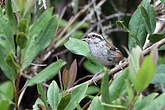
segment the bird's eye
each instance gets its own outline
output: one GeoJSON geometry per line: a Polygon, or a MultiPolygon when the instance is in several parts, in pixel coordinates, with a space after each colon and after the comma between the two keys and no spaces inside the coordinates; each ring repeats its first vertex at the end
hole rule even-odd
{"type": "Polygon", "coordinates": [[[114,47],[111,47],[110,50],[115,51],[118,49],[114,47]]]}
{"type": "Polygon", "coordinates": [[[92,35],[92,37],[95,37],[95,35],[92,35]]]}

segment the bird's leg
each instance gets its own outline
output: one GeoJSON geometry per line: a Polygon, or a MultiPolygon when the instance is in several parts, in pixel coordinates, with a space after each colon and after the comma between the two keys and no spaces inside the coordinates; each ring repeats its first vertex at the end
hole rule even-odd
{"type": "Polygon", "coordinates": [[[93,83],[96,85],[97,85],[96,82],[96,77],[103,72],[104,72],[104,70],[100,70],[102,71],[96,73],[92,78],[93,83]]]}
{"type": "Polygon", "coordinates": [[[121,60],[117,66],[122,70],[123,70],[122,63],[124,62],[122,61],[121,60]]]}

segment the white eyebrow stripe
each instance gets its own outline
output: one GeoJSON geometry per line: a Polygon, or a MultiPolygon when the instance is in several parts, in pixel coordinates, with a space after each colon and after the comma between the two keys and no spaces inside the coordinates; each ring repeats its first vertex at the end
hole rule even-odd
{"type": "Polygon", "coordinates": [[[102,35],[92,32],[87,35],[91,36],[94,35],[98,36],[103,39],[104,39],[102,35]]]}

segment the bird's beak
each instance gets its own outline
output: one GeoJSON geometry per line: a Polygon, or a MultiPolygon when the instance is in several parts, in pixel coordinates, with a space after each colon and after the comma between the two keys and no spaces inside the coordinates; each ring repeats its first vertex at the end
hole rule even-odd
{"type": "Polygon", "coordinates": [[[83,38],[80,40],[87,41],[88,41],[88,38],[83,38]]]}

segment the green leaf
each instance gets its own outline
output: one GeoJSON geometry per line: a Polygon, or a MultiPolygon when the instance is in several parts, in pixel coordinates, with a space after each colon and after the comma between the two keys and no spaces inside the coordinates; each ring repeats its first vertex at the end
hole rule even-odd
{"type": "Polygon", "coordinates": [[[30,27],[29,32],[29,36],[34,37],[36,36],[41,37],[39,36],[38,36],[41,32],[42,31],[43,31],[50,21],[51,18],[52,20],[52,13],[53,9],[51,8],[49,9],[48,9],[45,11],[43,13],[30,27]]]}
{"type": "Polygon", "coordinates": [[[47,110],[49,110],[48,107],[48,106],[45,94],[44,89],[41,83],[39,83],[38,85],[37,83],[37,88],[38,92],[41,96],[42,102],[43,100],[45,107],[46,105],[47,110]]]}
{"type": "Polygon", "coordinates": [[[59,92],[59,88],[56,82],[54,81],[53,80],[49,87],[47,92],[47,96],[49,103],[53,110],[56,110],[57,109],[57,105],[59,100],[58,96],[59,92]]]}
{"type": "Polygon", "coordinates": [[[13,104],[12,99],[13,99],[13,95],[14,91],[13,90],[13,86],[11,82],[10,81],[6,81],[6,82],[0,84],[0,108],[3,110],[8,110],[11,103],[12,104],[13,104]]]}
{"type": "Polygon", "coordinates": [[[73,94],[68,93],[70,94],[67,94],[61,98],[61,99],[58,105],[57,110],[65,110],[66,107],[69,103],[71,99],[72,95],[73,94]]]}
{"type": "Polygon", "coordinates": [[[156,68],[155,74],[153,79],[151,83],[156,84],[157,83],[164,84],[165,82],[164,78],[165,80],[165,65],[163,64],[160,65],[159,64],[156,68]]]}
{"type": "Polygon", "coordinates": [[[155,10],[153,6],[152,4],[151,6],[151,0],[143,0],[142,5],[145,9],[148,14],[148,19],[150,23],[151,31],[153,33],[155,29],[156,25],[156,15],[155,10]]]}
{"type": "MultiPolygon", "coordinates": [[[[135,36],[130,36],[132,35],[130,33],[129,36],[129,42],[128,46],[130,50],[137,45],[138,44],[132,39],[134,38],[131,37],[133,37],[137,38],[140,42],[140,45],[138,43],[139,47],[140,46],[142,47],[144,44],[147,36],[147,32],[144,21],[142,18],[144,17],[141,15],[140,8],[137,8],[137,9],[132,16],[130,21],[129,24],[129,30],[133,33],[134,33],[135,36]]],[[[156,24],[156,20],[154,8],[150,5],[151,0],[143,0],[140,5],[140,6],[142,5],[146,10],[148,14],[148,17],[150,22],[151,28],[151,32],[153,32],[155,28],[156,24]]]]}
{"type": "Polygon", "coordinates": [[[6,56],[7,56],[10,51],[14,51],[15,45],[14,47],[13,37],[14,39],[13,35],[13,31],[11,30],[11,26],[9,24],[8,20],[7,20],[2,17],[0,17],[0,28],[1,26],[0,31],[0,51],[1,55],[0,60],[0,67],[3,72],[7,78],[11,80],[15,80],[15,76],[12,71],[12,69],[8,67],[6,62],[5,61],[6,56]]]}
{"type": "Polygon", "coordinates": [[[128,69],[126,69],[120,74],[122,75],[119,75],[112,83],[110,87],[109,85],[109,89],[110,101],[112,104],[112,100],[113,101],[120,97],[121,96],[125,95],[126,93],[126,89],[125,91],[126,87],[125,80],[128,79],[128,69]]]}
{"type": "Polygon", "coordinates": [[[39,110],[38,105],[39,107],[39,105],[44,107],[45,110],[45,107],[43,101],[39,98],[38,98],[33,106],[33,110],[39,110]]]}
{"type": "Polygon", "coordinates": [[[147,96],[142,99],[143,98],[139,97],[134,106],[134,110],[141,110],[148,105],[149,105],[153,102],[154,98],[159,94],[157,93],[151,93],[151,94],[147,96]]]}
{"type": "Polygon", "coordinates": [[[90,73],[95,74],[103,70],[104,66],[97,62],[89,60],[88,60],[84,62],[83,65],[85,68],[85,69],[89,71],[90,73]]]}
{"type": "Polygon", "coordinates": [[[11,0],[6,0],[6,11],[10,25],[16,33],[17,27],[16,18],[15,17],[12,9],[12,5],[11,0]]]}
{"type": "MultiPolygon", "coordinates": [[[[134,36],[132,32],[124,25],[123,21],[117,21],[116,24],[123,29],[133,36],[134,36]]],[[[139,39],[134,38],[137,40],[139,39]]]]}
{"type": "Polygon", "coordinates": [[[135,37],[134,33],[133,33],[124,25],[123,21],[117,21],[117,23],[116,21],[117,25],[126,31],[130,34],[130,38],[131,36],[134,41],[135,42],[140,46],[141,45],[139,39],[138,41],[137,37],[135,37]]]}
{"type": "Polygon", "coordinates": [[[62,67],[65,65],[65,62],[61,61],[63,60],[59,60],[51,64],[39,73],[30,80],[28,82],[25,86],[25,87],[30,86],[32,86],[36,84],[41,83],[50,79],[54,77],[58,72],[61,68],[62,67]]]}
{"type": "Polygon", "coordinates": [[[95,86],[89,86],[86,93],[87,95],[94,94],[98,93],[99,92],[99,88],[95,86]]]}
{"type": "Polygon", "coordinates": [[[140,69],[136,77],[135,83],[135,87],[136,91],[140,93],[141,92],[150,84],[154,76],[155,68],[154,63],[151,56],[147,56],[144,60],[144,61],[141,68],[140,69]]]}
{"type": "Polygon", "coordinates": [[[109,89],[108,90],[109,86],[108,84],[109,82],[108,70],[107,69],[103,70],[105,71],[104,74],[104,76],[101,83],[101,92],[102,96],[101,94],[102,98],[102,102],[109,104],[110,102],[109,89]]]}
{"type": "Polygon", "coordinates": [[[14,56],[15,58],[14,53],[12,50],[11,52],[8,52],[10,53],[6,56],[5,61],[6,62],[8,67],[12,69],[13,74],[16,76],[16,73],[17,75],[20,70],[20,66],[16,63],[14,56]]]}
{"type": "Polygon", "coordinates": [[[71,101],[69,103],[65,109],[68,110],[74,110],[72,109],[76,108],[77,104],[80,103],[80,102],[85,96],[88,86],[88,82],[86,82],[84,83],[80,85],[79,84],[79,88],[78,86],[74,91],[73,89],[71,101]]]}
{"type": "Polygon", "coordinates": [[[163,39],[164,37],[165,39],[165,34],[161,34],[157,33],[158,34],[151,34],[149,37],[150,42],[155,43],[163,39]]]}
{"type": "Polygon", "coordinates": [[[165,99],[164,101],[165,97],[165,93],[162,94],[153,101],[151,101],[153,102],[148,105],[143,109],[141,110],[163,110],[163,109],[165,103],[165,99]]]}
{"type": "Polygon", "coordinates": [[[30,26],[28,35],[30,39],[29,40],[28,44],[27,44],[28,46],[23,50],[22,61],[24,61],[22,66],[23,69],[30,65],[33,60],[40,52],[46,48],[53,39],[54,37],[54,35],[56,31],[57,21],[56,16],[51,17],[52,10],[48,10],[46,11],[39,17],[37,21],[35,21],[35,23],[30,26]]]}
{"type": "Polygon", "coordinates": [[[23,19],[20,19],[17,26],[20,33],[21,32],[27,33],[29,28],[29,20],[27,19],[21,18],[23,19]]]}
{"type": "Polygon", "coordinates": [[[151,26],[148,14],[145,8],[141,5],[139,8],[140,8],[140,10],[142,17],[143,17],[146,29],[150,35],[152,33],[151,26]]]}
{"type": "Polygon", "coordinates": [[[135,84],[136,75],[138,72],[140,68],[140,58],[142,50],[141,49],[138,45],[136,48],[133,48],[130,56],[129,63],[129,68],[128,66],[129,70],[129,76],[131,80],[132,83],[135,84]]]}
{"type": "Polygon", "coordinates": [[[20,33],[17,33],[16,40],[16,44],[21,48],[19,49],[24,49],[27,45],[27,43],[29,38],[26,33],[22,32],[18,32],[20,33]]]}
{"type": "MultiPolygon", "coordinates": [[[[1,57],[0,57],[0,66],[2,70],[5,75],[8,79],[10,79],[10,80],[15,80],[16,74],[14,74],[16,72],[14,71],[14,73],[13,73],[13,68],[9,67],[6,61],[5,61],[5,59],[7,55],[9,53],[8,50],[5,50],[5,48],[4,48],[0,45],[0,53],[1,53],[1,57]],[[8,52],[8,53],[7,52],[8,52]]],[[[15,70],[15,69],[14,69],[15,70]]]]}
{"type": "Polygon", "coordinates": [[[14,40],[13,34],[14,34],[12,29],[10,25],[9,26],[9,21],[5,19],[2,17],[0,17],[0,28],[1,26],[0,31],[0,37],[3,37],[6,39],[4,41],[3,38],[0,39],[0,45],[2,45],[2,43],[5,44],[3,45],[6,50],[10,51],[10,49],[14,50],[15,49],[14,40]]]}
{"type": "Polygon", "coordinates": [[[128,108],[124,106],[118,105],[114,105],[103,103],[101,103],[102,106],[110,108],[108,110],[111,108],[116,109],[128,110],[128,108]]]}
{"type": "Polygon", "coordinates": [[[165,4],[165,0],[159,0],[164,4],[165,4]]]}
{"type": "Polygon", "coordinates": [[[90,51],[88,44],[84,41],[77,39],[73,38],[69,38],[69,41],[68,39],[67,43],[64,44],[67,49],[71,51],[71,52],[79,55],[86,56],[87,58],[91,58],[90,51]]]}
{"type": "Polygon", "coordinates": [[[128,99],[131,104],[134,98],[134,93],[133,88],[132,88],[130,83],[129,80],[125,80],[127,88],[128,94],[128,99]]]}
{"type": "Polygon", "coordinates": [[[89,107],[89,110],[104,110],[104,108],[101,104],[100,100],[98,96],[96,96],[92,101],[89,107]]]}

